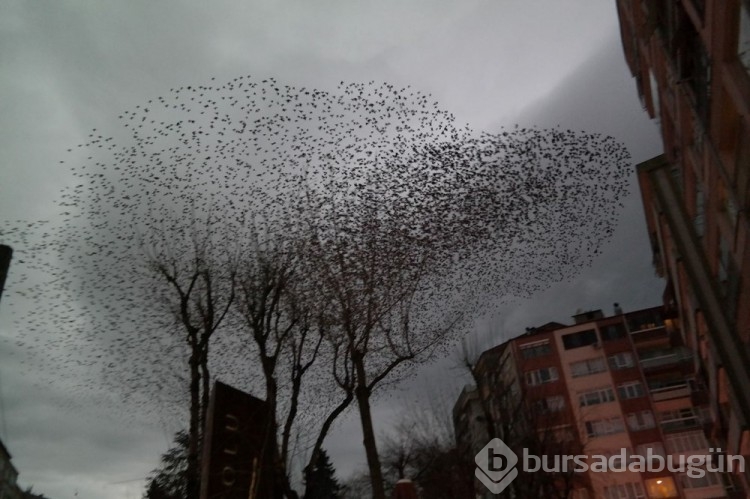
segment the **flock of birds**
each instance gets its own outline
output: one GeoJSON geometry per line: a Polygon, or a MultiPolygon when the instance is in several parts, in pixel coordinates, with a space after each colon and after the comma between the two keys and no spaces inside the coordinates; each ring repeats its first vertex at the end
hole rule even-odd
{"type": "MultiPolygon", "coordinates": [[[[375,251],[377,265],[410,271],[404,262],[419,266],[424,285],[419,296],[429,303],[421,309],[425,342],[432,314],[487,310],[507,296],[528,296],[556,282],[572,277],[592,261],[614,230],[630,166],[628,152],[611,137],[559,129],[513,128],[491,134],[456,125],[454,117],[417,90],[376,83],[342,83],[331,91],[285,85],[273,78],[261,79],[246,76],[228,82],[178,88],[118,116],[122,126],[110,138],[94,130],[89,141],[74,148],[76,184],[60,193],[59,212],[46,221],[12,221],[0,225],[0,242],[14,246],[15,255],[4,298],[17,317],[16,347],[25,353],[28,369],[41,370],[52,383],[64,383],[73,400],[83,401],[91,393],[128,401],[130,414],[184,415],[185,345],[167,312],[144,262],[149,249],[187,256],[198,235],[209,241],[217,262],[239,251],[252,251],[248,233],[289,238],[315,235],[320,258],[334,266],[334,257],[354,260],[375,251]],[[402,267],[392,266],[396,254],[402,267]]],[[[211,356],[212,373],[228,381],[257,377],[241,339],[219,332],[211,356]]]]}

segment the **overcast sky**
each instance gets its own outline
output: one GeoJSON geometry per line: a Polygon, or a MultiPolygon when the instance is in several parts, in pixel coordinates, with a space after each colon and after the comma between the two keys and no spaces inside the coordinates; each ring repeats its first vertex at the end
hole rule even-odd
{"type": "MultiPolygon", "coordinates": [[[[642,110],[622,55],[614,1],[590,0],[464,0],[460,2],[435,0],[325,1],[257,0],[198,2],[100,0],[96,2],[2,0],[0,14],[0,219],[44,219],[53,213],[61,190],[74,181],[65,150],[85,141],[92,128],[107,134],[119,129],[118,115],[175,87],[229,80],[240,75],[271,76],[288,83],[333,90],[340,81],[383,81],[428,92],[461,123],[492,132],[516,123],[611,134],[629,148],[635,164],[662,152],[657,129],[642,110]]],[[[0,432],[20,473],[19,482],[53,498],[139,498],[145,476],[168,446],[172,427],[163,421],[144,420],[122,424],[94,407],[77,408],[63,390],[45,388],[43,355],[31,366],[22,366],[18,341],[24,338],[23,324],[13,324],[14,313],[6,299],[0,307],[0,382],[4,410],[0,432]]],[[[558,284],[530,299],[499,298],[494,321],[477,326],[477,334],[487,347],[549,320],[566,321],[576,310],[602,308],[609,314],[615,300],[629,310],[658,304],[664,284],[655,279],[634,175],[632,195],[626,199],[619,229],[601,257],[575,280],[558,284]]],[[[326,443],[342,477],[365,464],[357,418],[350,414],[326,443]]],[[[435,378],[456,389],[461,383],[445,361],[426,367],[424,374],[403,389],[410,394],[435,378]]],[[[374,410],[380,432],[398,416],[398,396],[383,397],[374,410]]],[[[10,294],[15,283],[12,272],[7,287],[10,294]]]]}

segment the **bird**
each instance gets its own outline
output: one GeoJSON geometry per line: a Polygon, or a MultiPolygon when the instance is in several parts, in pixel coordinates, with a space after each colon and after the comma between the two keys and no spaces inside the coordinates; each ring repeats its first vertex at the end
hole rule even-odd
{"type": "Polygon", "coordinates": [[[78,182],[59,191],[57,215],[44,221],[10,220],[0,224],[0,242],[16,247],[19,258],[6,290],[9,305],[19,316],[14,346],[35,378],[73,392],[71,407],[107,399],[116,418],[168,417],[186,425],[186,382],[191,353],[206,357],[210,375],[259,394],[264,393],[260,340],[279,350],[280,410],[289,408],[292,367],[314,360],[302,402],[310,425],[331,406],[319,401],[332,399],[357,379],[351,370],[356,355],[368,355],[367,375],[391,384],[412,374],[414,366],[450,351],[450,345],[479,317],[510,297],[529,296],[586,268],[612,237],[628,186],[631,159],[626,148],[612,137],[557,128],[514,127],[488,133],[457,122],[453,114],[416,89],[382,82],[341,82],[333,88],[287,85],[275,78],[244,75],[230,81],[180,86],[120,113],[111,133],[93,130],[87,142],[66,148],[78,182]],[[292,331],[270,330],[264,341],[252,327],[253,299],[287,258],[294,263],[276,317],[292,331]],[[317,322],[326,332],[318,349],[304,326],[317,322]],[[208,314],[209,302],[228,314],[208,314]]]}

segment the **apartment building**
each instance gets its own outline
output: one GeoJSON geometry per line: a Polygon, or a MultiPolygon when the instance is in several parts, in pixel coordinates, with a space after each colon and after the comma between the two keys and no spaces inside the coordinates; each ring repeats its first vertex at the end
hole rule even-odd
{"type": "MultiPolygon", "coordinates": [[[[664,306],[624,313],[618,307],[614,315],[607,317],[599,310],[575,315],[573,324],[550,323],[521,335],[483,353],[475,365],[477,387],[463,392],[454,409],[458,445],[473,452],[487,443],[481,437],[498,436],[520,455],[525,448],[527,453],[546,457],[550,465],[558,455],[614,456],[653,455],[678,461],[681,455],[707,455],[715,445],[711,438],[711,414],[708,391],[700,378],[700,360],[683,341],[678,317],[664,306]],[[471,429],[481,427],[480,438],[471,429]]],[[[683,472],[672,472],[666,468],[660,471],[521,473],[511,486],[516,488],[509,497],[523,497],[530,493],[558,497],[619,499],[652,498],[700,498],[743,497],[728,474],[707,472],[702,478],[694,478],[683,472]]],[[[484,493],[479,483],[477,493],[484,493]]]]}
{"type": "MultiPolygon", "coordinates": [[[[746,0],[617,0],[624,53],[647,113],[660,123],[665,154],[639,165],[638,172],[656,271],[667,280],[664,304],[680,321],[684,344],[698,353],[701,368],[698,374],[707,389],[711,426],[708,434],[724,451],[750,458],[750,237],[748,214],[750,191],[750,2],[746,0]]],[[[750,497],[750,474],[738,473],[733,479],[750,497]]]]}
{"type": "Polygon", "coordinates": [[[468,385],[462,391],[453,409],[453,421],[456,440],[461,443],[461,451],[466,455],[475,455],[480,449],[486,445],[490,438],[487,432],[486,421],[480,401],[478,391],[474,385],[468,385]]]}

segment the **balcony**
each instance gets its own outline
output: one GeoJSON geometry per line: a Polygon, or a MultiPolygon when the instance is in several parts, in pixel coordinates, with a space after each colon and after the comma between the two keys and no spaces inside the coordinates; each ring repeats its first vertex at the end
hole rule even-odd
{"type": "Polygon", "coordinates": [[[646,352],[640,356],[640,365],[643,370],[648,370],[670,366],[675,366],[684,363],[693,361],[693,353],[688,347],[678,347],[673,349],[653,352],[646,352]]]}
{"type": "Polygon", "coordinates": [[[638,334],[663,328],[664,324],[664,319],[661,307],[658,307],[653,309],[626,314],[626,320],[628,329],[633,336],[638,334]]]}
{"type": "Polygon", "coordinates": [[[630,336],[635,343],[658,339],[668,338],[668,333],[666,328],[663,323],[659,325],[653,325],[650,327],[645,327],[636,331],[631,331],[630,336]]]}
{"type": "Polygon", "coordinates": [[[693,429],[702,428],[702,420],[698,414],[693,414],[671,419],[663,419],[660,423],[661,429],[665,432],[673,432],[693,429]]]}
{"type": "Polygon", "coordinates": [[[663,329],[664,327],[664,320],[658,320],[660,321],[642,323],[634,326],[630,324],[630,331],[631,335],[635,336],[641,333],[643,333],[663,329]]]}
{"type": "MultiPolygon", "coordinates": [[[[639,172],[646,175],[669,227],[670,235],[674,242],[688,278],[690,286],[705,317],[710,332],[709,339],[709,348],[716,353],[727,372],[727,378],[731,380],[730,388],[733,393],[740,419],[746,424],[750,419],[750,376],[750,357],[733,330],[731,322],[725,314],[725,304],[703,250],[702,246],[694,232],[692,222],[686,215],[678,192],[669,175],[668,164],[662,156],[639,165],[639,172]]],[[[718,162],[723,177],[727,176],[718,162]]]]}
{"type": "Polygon", "coordinates": [[[664,400],[690,396],[692,391],[690,386],[686,381],[679,384],[663,386],[649,389],[653,401],[660,401],[664,400]]]}
{"type": "Polygon", "coordinates": [[[676,432],[699,429],[706,433],[711,424],[712,416],[708,407],[702,407],[684,407],[680,409],[663,411],[659,415],[659,423],[661,428],[665,433],[676,432]]]}

